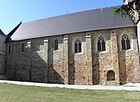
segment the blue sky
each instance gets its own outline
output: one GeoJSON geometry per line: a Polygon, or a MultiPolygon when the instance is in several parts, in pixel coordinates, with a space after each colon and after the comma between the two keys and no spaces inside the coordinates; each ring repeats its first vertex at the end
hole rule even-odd
{"type": "Polygon", "coordinates": [[[2,29],[5,34],[6,34],[16,26],[20,21],[24,22],[28,22],[30,21],[48,17],[60,15],[70,13],[87,10],[99,8],[114,6],[123,4],[123,0],[1,0],[0,3],[0,29],[2,29]]]}

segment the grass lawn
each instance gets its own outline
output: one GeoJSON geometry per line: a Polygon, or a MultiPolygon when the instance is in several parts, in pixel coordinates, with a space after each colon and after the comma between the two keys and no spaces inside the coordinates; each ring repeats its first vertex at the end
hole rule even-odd
{"type": "Polygon", "coordinates": [[[140,102],[140,91],[108,91],[84,90],[74,89],[58,88],[51,88],[43,87],[27,86],[23,86],[8,84],[0,84],[0,102],[140,102]]]}

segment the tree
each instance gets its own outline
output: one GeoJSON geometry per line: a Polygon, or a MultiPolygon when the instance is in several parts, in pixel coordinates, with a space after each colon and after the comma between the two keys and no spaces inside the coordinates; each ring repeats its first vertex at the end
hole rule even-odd
{"type": "Polygon", "coordinates": [[[114,14],[115,16],[119,14],[123,17],[129,16],[128,17],[136,24],[140,19],[140,0],[124,0],[123,2],[125,3],[123,5],[119,7],[115,7],[114,10],[114,14]]]}

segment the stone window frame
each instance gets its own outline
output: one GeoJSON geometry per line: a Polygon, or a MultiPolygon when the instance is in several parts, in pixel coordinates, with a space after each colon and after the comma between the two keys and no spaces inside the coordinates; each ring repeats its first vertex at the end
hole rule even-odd
{"type": "Polygon", "coordinates": [[[95,45],[94,45],[96,49],[96,52],[99,53],[107,53],[108,52],[107,39],[101,32],[96,38],[95,41],[95,45]],[[98,51],[98,46],[97,45],[99,36],[100,37],[102,37],[104,39],[105,43],[105,51],[98,51]]]}
{"type": "Polygon", "coordinates": [[[133,35],[130,31],[130,33],[124,32],[120,35],[119,40],[120,49],[119,47],[120,51],[129,51],[133,50],[133,41],[132,37],[133,39],[133,35]],[[122,42],[122,37],[123,35],[127,35],[130,41],[130,49],[122,49],[122,44],[121,40],[122,42]]]}
{"type": "Polygon", "coordinates": [[[60,40],[56,39],[54,41],[54,50],[58,50],[59,41],[60,40]]]}
{"type": "Polygon", "coordinates": [[[80,37],[75,37],[72,42],[72,52],[73,54],[83,54],[83,45],[82,38],[80,37]],[[81,42],[81,52],[77,52],[77,53],[75,51],[75,43],[77,40],[81,42]]]}
{"type": "Polygon", "coordinates": [[[99,36],[98,39],[97,44],[97,48],[98,52],[101,52],[106,51],[106,43],[103,37],[101,36],[99,36]]]}
{"type": "Polygon", "coordinates": [[[131,49],[131,46],[129,37],[125,34],[122,36],[121,42],[122,50],[127,50],[131,49]]]}
{"type": "Polygon", "coordinates": [[[76,40],[75,41],[74,48],[74,52],[77,53],[81,53],[82,51],[82,42],[78,39],[76,40]]]}

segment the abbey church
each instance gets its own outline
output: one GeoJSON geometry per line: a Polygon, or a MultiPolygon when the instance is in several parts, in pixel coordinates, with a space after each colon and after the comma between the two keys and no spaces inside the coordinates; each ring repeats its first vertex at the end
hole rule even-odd
{"type": "Polygon", "coordinates": [[[0,74],[4,76],[9,80],[24,81],[34,82],[53,83],[66,84],[89,85],[120,85],[125,84],[131,82],[140,82],[140,59],[139,55],[140,47],[140,40],[139,42],[140,30],[140,24],[134,25],[129,18],[123,18],[120,16],[114,16],[113,11],[113,7],[107,8],[97,9],[85,11],[63,15],[47,18],[19,24],[7,35],[0,31],[0,45],[1,43],[0,52],[0,74]]]}

